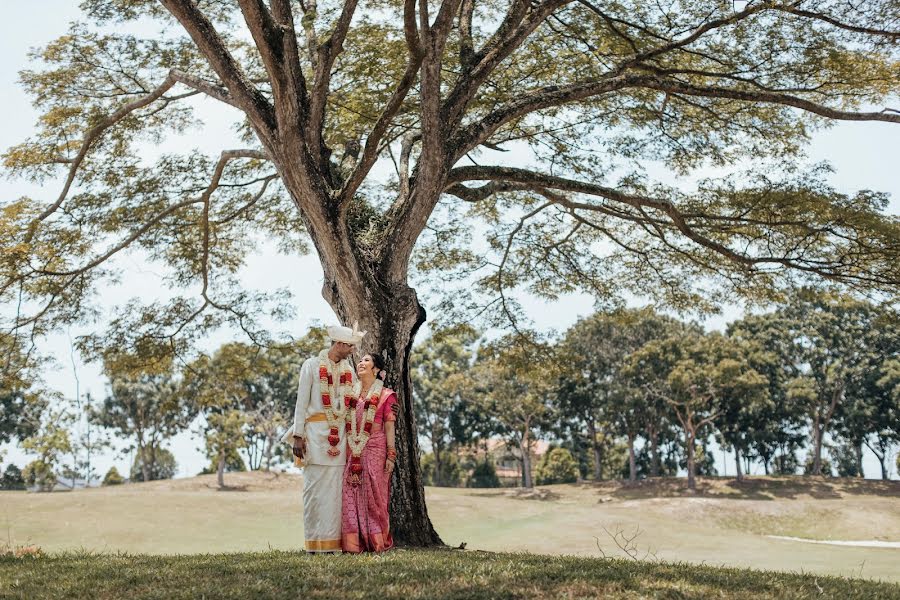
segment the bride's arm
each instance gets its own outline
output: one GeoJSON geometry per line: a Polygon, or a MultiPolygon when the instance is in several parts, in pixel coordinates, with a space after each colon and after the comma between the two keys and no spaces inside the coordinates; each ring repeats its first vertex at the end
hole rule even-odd
{"type": "MultiPolygon", "coordinates": [[[[385,420],[383,425],[386,439],[387,453],[385,468],[385,473],[390,475],[394,468],[396,460],[395,433],[395,426],[396,412],[389,411],[385,416],[385,420]]],[[[389,408],[393,409],[397,404],[395,397],[389,408]]]]}

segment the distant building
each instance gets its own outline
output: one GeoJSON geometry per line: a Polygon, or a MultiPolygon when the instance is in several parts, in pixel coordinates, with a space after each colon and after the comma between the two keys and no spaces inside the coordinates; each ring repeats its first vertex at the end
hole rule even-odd
{"type": "MultiPolygon", "coordinates": [[[[499,479],[506,485],[521,485],[522,479],[522,469],[521,452],[518,446],[497,438],[492,438],[477,444],[474,448],[470,449],[471,455],[478,460],[483,460],[485,452],[494,466],[499,479]]],[[[549,443],[542,440],[534,440],[531,445],[531,458],[532,474],[541,457],[548,451],[549,443]]]]}

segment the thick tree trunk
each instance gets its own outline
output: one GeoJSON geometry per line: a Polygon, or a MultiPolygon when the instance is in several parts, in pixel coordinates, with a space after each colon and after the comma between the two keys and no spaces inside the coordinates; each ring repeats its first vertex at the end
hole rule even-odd
{"type": "Polygon", "coordinates": [[[420,465],[420,452],[412,402],[413,398],[409,359],[415,334],[425,321],[425,310],[419,305],[415,292],[406,285],[397,285],[387,289],[376,281],[369,285],[344,280],[339,282],[329,277],[329,270],[326,266],[326,285],[322,293],[345,325],[358,321],[360,329],[367,331],[357,354],[375,352],[385,359],[386,385],[395,391],[400,408],[396,426],[396,441],[397,461],[391,484],[390,503],[390,518],[393,537],[398,545],[419,547],[443,545],[428,516],[420,465]]]}
{"type": "Polygon", "coordinates": [[[649,430],[651,457],[651,464],[650,473],[651,477],[659,477],[661,472],[661,458],[659,448],[659,434],[655,427],[649,430]]]}
{"type": "Polygon", "coordinates": [[[593,477],[595,481],[599,481],[603,479],[602,459],[602,449],[598,443],[596,425],[592,417],[593,416],[588,416],[587,423],[588,434],[590,438],[593,457],[593,477]]]}
{"type": "Polygon", "coordinates": [[[743,482],[743,475],[741,463],[741,458],[740,451],[739,447],[735,446],[734,448],[735,452],[736,477],[736,482],[743,482]]]}
{"type": "Polygon", "coordinates": [[[217,474],[217,482],[220,489],[225,487],[224,479],[225,461],[225,452],[223,448],[219,453],[218,459],[217,474]]]}
{"type": "Polygon", "coordinates": [[[632,432],[628,434],[629,458],[629,480],[633,482],[637,479],[636,457],[635,450],[635,436],[632,432]]]}
{"type": "Polygon", "coordinates": [[[686,429],[685,433],[687,460],[687,467],[688,489],[692,491],[696,491],[695,470],[695,462],[694,435],[691,431],[686,429]]]}
{"type": "Polygon", "coordinates": [[[819,426],[817,419],[813,426],[814,440],[814,451],[812,471],[812,475],[821,475],[822,468],[821,455],[823,433],[819,426]]]}
{"type": "Polygon", "coordinates": [[[533,488],[533,481],[531,469],[530,444],[526,436],[526,438],[520,446],[520,449],[522,457],[523,479],[523,487],[529,489],[533,488]]]}
{"type": "Polygon", "coordinates": [[[856,445],[855,450],[857,466],[857,477],[864,478],[864,475],[862,459],[863,450],[862,449],[862,443],[856,445]]]}

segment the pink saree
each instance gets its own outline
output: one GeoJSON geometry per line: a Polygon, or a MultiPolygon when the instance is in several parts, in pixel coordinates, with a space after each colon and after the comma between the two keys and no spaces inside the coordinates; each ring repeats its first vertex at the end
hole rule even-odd
{"type": "MultiPolygon", "coordinates": [[[[397,400],[393,390],[384,388],[373,421],[372,433],[361,454],[362,471],[359,486],[353,486],[350,482],[350,464],[349,455],[343,478],[342,519],[342,548],[344,552],[358,553],[366,551],[381,552],[393,547],[393,540],[390,531],[388,508],[390,485],[390,477],[384,472],[386,460],[387,442],[383,428],[384,420],[394,421],[395,417],[390,407],[397,400]]],[[[361,398],[357,405],[355,417],[360,428],[363,424],[363,402],[361,398]]]]}

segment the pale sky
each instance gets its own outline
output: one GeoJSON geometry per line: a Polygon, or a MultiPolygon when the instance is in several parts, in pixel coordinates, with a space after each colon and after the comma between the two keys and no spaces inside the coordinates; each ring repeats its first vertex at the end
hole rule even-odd
{"type": "MultiPolygon", "coordinates": [[[[79,17],[78,0],[38,0],[30,2],[0,0],[4,17],[0,24],[0,114],[4,115],[0,138],[0,150],[4,151],[29,136],[37,116],[24,92],[17,86],[17,72],[28,65],[26,54],[30,48],[41,46],[66,32],[69,22],[79,17]]],[[[809,152],[811,161],[828,160],[837,170],[830,180],[839,191],[850,193],[860,189],[872,189],[892,194],[891,213],[900,213],[900,178],[897,173],[900,143],[900,126],[882,123],[844,123],[815,135],[809,152]]],[[[284,257],[269,247],[263,246],[249,259],[241,278],[248,288],[265,290],[288,286],[296,299],[297,318],[286,326],[299,335],[314,321],[327,322],[334,320],[333,312],[321,296],[322,273],[316,257],[284,257]]],[[[148,148],[148,152],[173,151],[184,146],[208,150],[211,156],[220,148],[236,146],[229,130],[230,110],[207,102],[202,104],[206,128],[201,136],[194,133],[168,141],[160,148],[148,148]]],[[[590,296],[581,294],[566,297],[553,304],[530,300],[523,302],[528,314],[539,329],[563,330],[594,309],[590,296]]],[[[104,290],[103,298],[108,307],[135,296],[152,297],[158,293],[158,275],[138,258],[125,256],[116,263],[124,269],[121,285],[104,290]]],[[[76,383],[69,352],[68,333],[64,332],[48,340],[40,349],[57,357],[60,368],[47,374],[47,384],[71,397],[75,395],[76,383]]],[[[198,449],[203,442],[183,433],[172,441],[171,447],[178,460],[180,477],[196,474],[207,463],[198,449]]],[[[48,202],[58,194],[59,183],[49,181],[43,189],[23,182],[0,178],[0,194],[4,200],[27,195],[48,202]]],[[[104,381],[95,365],[84,365],[76,361],[81,394],[89,390],[96,398],[104,396],[104,381]]],[[[740,307],[728,307],[722,315],[706,320],[708,328],[721,328],[740,314],[740,307]]],[[[108,456],[99,461],[101,474],[113,463],[125,474],[129,471],[127,461],[108,456]]],[[[7,447],[6,462],[12,461],[22,467],[28,459],[18,448],[7,447]]],[[[880,477],[880,471],[874,457],[867,454],[864,466],[868,477],[880,477]]],[[[716,462],[721,474],[724,460],[727,472],[733,474],[733,462],[719,453],[716,462]]],[[[227,331],[206,341],[210,349],[229,338],[227,331]]],[[[83,330],[73,329],[69,335],[78,335],[83,330]]]]}

